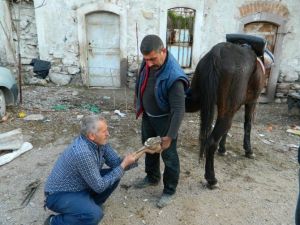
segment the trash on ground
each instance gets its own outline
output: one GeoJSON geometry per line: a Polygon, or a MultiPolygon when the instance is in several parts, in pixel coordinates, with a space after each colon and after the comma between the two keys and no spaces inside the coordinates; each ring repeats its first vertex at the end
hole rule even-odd
{"type": "Polygon", "coordinates": [[[294,149],[298,149],[299,146],[294,144],[287,144],[287,147],[289,147],[289,150],[294,149]]]}
{"type": "Polygon", "coordinates": [[[26,112],[22,111],[21,110],[18,114],[18,118],[25,118],[26,116],[26,112]]]}
{"type": "Polygon", "coordinates": [[[116,110],[113,112],[121,117],[125,117],[126,115],[126,114],[119,111],[120,110],[116,110]]]}
{"type": "Polygon", "coordinates": [[[272,124],[268,124],[267,129],[266,127],[267,131],[272,132],[273,128],[273,125],[272,124]]]}
{"type": "Polygon", "coordinates": [[[85,115],[77,115],[77,120],[81,120],[84,116],[85,115]]]}
{"type": "Polygon", "coordinates": [[[108,96],[103,96],[102,99],[104,100],[108,100],[112,97],[108,96]]]}
{"type": "Polygon", "coordinates": [[[12,152],[5,154],[1,156],[0,157],[0,166],[1,166],[8,163],[22,154],[32,149],[33,148],[32,144],[28,142],[24,142],[20,148],[16,150],[13,150],[12,152]]]}
{"type": "Polygon", "coordinates": [[[52,109],[56,111],[63,111],[69,109],[69,106],[65,105],[57,104],[59,105],[57,105],[52,106],[51,110],[52,109]]]}
{"type": "Polygon", "coordinates": [[[258,139],[264,143],[270,145],[273,143],[275,143],[275,141],[269,139],[269,140],[262,138],[262,137],[266,136],[262,134],[257,134],[258,139]]]}
{"type": "Polygon", "coordinates": [[[82,106],[83,108],[88,110],[94,113],[100,113],[100,108],[98,106],[91,104],[86,104],[82,106]]]}
{"type": "Polygon", "coordinates": [[[120,119],[118,115],[112,115],[110,118],[112,121],[119,120],[120,119]]]}
{"type": "Polygon", "coordinates": [[[265,139],[261,139],[262,142],[269,145],[271,144],[271,142],[265,139]]]}
{"type": "Polygon", "coordinates": [[[45,117],[41,114],[32,114],[27,116],[23,119],[25,120],[28,121],[41,121],[45,119],[45,117]]]}
{"type": "Polygon", "coordinates": [[[25,189],[25,197],[21,204],[21,206],[27,206],[30,201],[32,198],[34,194],[42,182],[40,182],[42,181],[38,179],[35,181],[30,183],[25,189]]]}
{"type": "Polygon", "coordinates": [[[72,93],[73,96],[76,96],[80,93],[76,90],[74,90],[72,93]]]}

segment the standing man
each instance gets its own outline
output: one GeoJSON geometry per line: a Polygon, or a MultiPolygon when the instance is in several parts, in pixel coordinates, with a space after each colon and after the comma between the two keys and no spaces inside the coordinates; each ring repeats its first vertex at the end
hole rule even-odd
{"type": "MultiPolygon", "coordinates": [[[[143,60],[137,81],[135,93],[136,111],[137,119],[142,113],[142,140],[143,144],[149,137],[161,136],[162,158],[165,165],[163,176],[164,189],[161,197],[157,203],[157,207],[162,208],[171,202],[172,198],[175,193],[179,178],[180,168],[179,160],[177,150],[177,136],[179,128],[185,112],[185,91],[189,86],[189,80],[173,56],[164,47],[162,40],[157,35],[147,35],[142,41],[140,49],[143,56],[143,60]]],[[[150,154],[146,153],[145,162],[145,167],[146,177],[136,184],[136,188],[144,188],[153,185],[158,185],[161,178],[160,167],[160,153],[150,154]]]]}
{"type": "Polygon", "coordinates": [[[115,189],[118,185],[120,180],[123,175],[125,170],[136,166],[137,156],[133,153],[126,155],[122,160],[107,142],[109,135],[107,123],[103,117],[95,116],[87,116],[82,119],[81,128],[81,133],[67,148],[60,156],[55,164],[53,169],[46,182],[45,189],[46,200],[45,201],[45,206],[58,214],[49,216],[43,225],[97,225],[103,217],[102,205],[115,189]],[[102,168],[105,163],[109,168],[102,168]]]}

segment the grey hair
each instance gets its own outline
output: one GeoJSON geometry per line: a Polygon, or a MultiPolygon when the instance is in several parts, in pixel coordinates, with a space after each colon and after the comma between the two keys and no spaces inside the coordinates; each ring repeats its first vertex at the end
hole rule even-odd
{"type": "Polygon", "coordinates": [[[144,37],[141,43],[140,50],[143,55],[147,55],[152,51],[158,52],[159,51],[163,49],[164,47],[163,43],[160,37],[156,35],[148,35],[144,37]]]}
{"type": "Polygon", "coordinates": [[[99,128],[97,122],[100,121],[104,121],[106,122],[105,118],[99,115],[90,115],[83,117],[81,121],[81,126],[80,133],[85,136],[86,136],[90,133],[91,133],[95,134],[98,130],[99,128]]]}

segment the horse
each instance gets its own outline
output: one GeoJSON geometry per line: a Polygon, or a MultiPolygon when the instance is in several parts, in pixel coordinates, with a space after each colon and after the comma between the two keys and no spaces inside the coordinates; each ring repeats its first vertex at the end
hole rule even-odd
{"type": "MultiPolygon", "coordinates": [[[[215,45],[198,63],[191,82],[191,86],[185,102],[186,106],[186,112],[195,112],[200,110],[201,123],[200,126],[200,160],[205,152],[206,159],[205,164],[205,177],[208,187],[212,188],[216,187],[217,181],[214,170],[214,154],[217,149],[219,154],[226,155],[226,150],[225,146],[227,134],[231,126],[234,115],[242,105],[245,105],[244,138],[243,143],[243,147],[245,151],[245,156],[252,159],[254,155],[250,142],[251,125],[256,105],[261,92],[265,84],[266,76],[262,63],[258,58],[254,50],[248,46],[244,47],[238,44],[227,42],[223,42],[215,45]],[[217,116],[215,124],[212,129],[212,125],[214,117],[215,105],[217,106],[217,116]]],[[[266,48],[266,53],[271,54],[266,48]]]]}

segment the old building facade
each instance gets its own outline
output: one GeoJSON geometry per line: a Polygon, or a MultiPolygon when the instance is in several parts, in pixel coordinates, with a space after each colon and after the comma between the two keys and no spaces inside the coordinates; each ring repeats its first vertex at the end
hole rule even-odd
{"type": "Polygon", "coordinates": [[[0,64],[12,67],[17,64],[18,52],[21,57],[24,82],[32,82],[33,77],[32,68],[28,65],[33,58],[50,61],[52,66],[49,75],[50,81],[57,84],[64,85],[74,82],[89,86],[119,87],[123,85],[133,86],[135,73],[142,58],[138,50],[141,39],[148,34],[158,34],[164,41],[169,50],[177,59],[187,73],[192,73],[201,57],[216,43],[224,41],[226,33],[247,33],[262,36],[267,39],[269,47],[275,56],[276,63],[268,72],[269,76],[264,93],[264,101],[271,101],[284,102],[288,93],[300,91],[300,54],[297,48],[297,43],[300,38],[300,2],[292,0],[266,1],[231,0],[223,3],[217,0],[170,0],[166,1],[158,0],[149,1],[143,0],[74,0],[64,1],[54,0],[50,1],[40,0],[2,0],[0,4],[0,64]]]}

